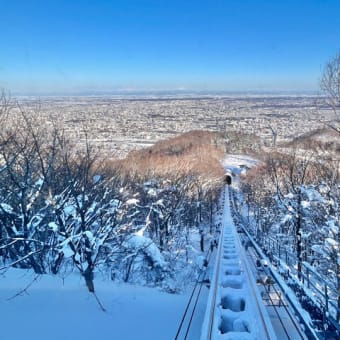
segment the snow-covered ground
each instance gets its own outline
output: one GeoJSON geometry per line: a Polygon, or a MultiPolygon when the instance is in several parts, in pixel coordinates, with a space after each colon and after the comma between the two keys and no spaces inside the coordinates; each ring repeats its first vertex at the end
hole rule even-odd
{"type": "Polygon", "coordinates": [[[190,293],[184,294],[168,294],[153,288],[139,287],[123,284],[115,284],[109,281],[96,280],[97,294],[107,312],[102,311],[96,301],[94,296],[87,291],[82,278],[72,274],[63,280],[59,278],[50,276],[39,276],[28,289],[19,296],[12,297],[22,290],[34,280],[35,276],[32,272],[12,269],[0,276],[0,308],[1,330],[0,339],[5,340],[61,340],[77,340],[110,339],[129,340],[136,339],[159,340],[174,339],[179,324],[190,293]]]}
{"type": "Polygon", "coordinates": [[[234,174],[237,175],[244,172],[257,164],[258,164],[259,161],[249,156],[243,155],[234,155],[230,154],[225,157],[225,158],[222,163],[225,169],[230,171],[234,174]]]}

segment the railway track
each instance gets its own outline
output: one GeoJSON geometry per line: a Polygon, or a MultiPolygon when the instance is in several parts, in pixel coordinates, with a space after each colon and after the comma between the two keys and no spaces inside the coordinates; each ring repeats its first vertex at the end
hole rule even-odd
{"type": "Polygon", "coordinates": [[[280,338],[291,339],[309,339],[302,330],[301,326],[297,319],[289,302],[285,299],[284,294],[271,275],[271,273],[267,267],[266,262],[262,261],[253,248],[248,248],[247,253],[247,257],[252,267],[253,274],[256,278],[257,284],[261,294],[264,303],[274,327],[276,334],[280,334],[280,338]]]}
{"type": "MultiPolygon", "coordinates": [[[[316,335],[310,332],[306,335],[295,310],[287,299],[279,284],[275,280],[274,276],[254,247],[244,246],[249,239],[245,230],[237,230],[232,217],[231,210],[233,202],[229,193],[229,187],[226,186],[222,202],[224,206],[217,253],[213,253],[215,260],[212,277],[210,281],[210,288],[201,333],[201,340],[235,339],[239,340],[256,339],[267,340],[284,339],[317,339],[316,335]]],[[[202,282],[207,279],[206,273],[202,273],[201,282],[195,286],[185,314],[176,336],[176,340],[185,340],[198,339],[190,336],[192,320],[196,318],[196,308],[202,289],[202,282]]],[[[211,251],[207,258],[212,259],[211,251]]]]}
{"type": "Polygon", "coordinates": [[[214,271],[211,283],[206,312],[202,328],[201,340],[230,339],[277,339],[269,317],[264,305],[239,237],[233,222],[230,210],[229,188],[226,186],[224,197],[224,207],[220,239],[218,247],[214,271]]]}
{"type": "MultiPolygon", "coordinates": [[[[244,226],[238,226],[239,238],[245,250],[246,258],[253,275],[256,279],[258,289],[261,293],[262,299],[269,315],[276,334],[279,339],[317,339],[319,338],[313,329],[303,315],[300,308],[294,304],[292,298],[287,293],[277,278],[278,274],[273,272],[268,259],[261,251],[244,226]]],[[[230,196],[230,198],[231,205],[234,202],[230,196]]]]}

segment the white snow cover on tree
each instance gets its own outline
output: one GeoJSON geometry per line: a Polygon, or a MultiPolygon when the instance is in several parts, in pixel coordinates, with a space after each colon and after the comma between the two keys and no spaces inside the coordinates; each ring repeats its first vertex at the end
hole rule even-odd
{"type": "Polygon", "coordinates": [[[134,234],[128,237],[125,241],[123,245],[129,250],[136,252],[140,251],[149,257],[152,261],[155,266],[159,266],[163,268],[166,268],[167,264],[162,255],[160,251],[153,241],[149,238],[135,233],[134,234]]]}

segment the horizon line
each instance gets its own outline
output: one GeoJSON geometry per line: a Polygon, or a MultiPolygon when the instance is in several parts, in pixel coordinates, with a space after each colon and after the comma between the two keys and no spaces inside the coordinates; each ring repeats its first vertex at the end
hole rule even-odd
{"type": "Polygon", "coordinates": [[[173,96],[182,95],[186,96],[197,95],[207,96],[254,95],[304,95],[308,96],[309,95],[321,96],[322,95],[320,90],[312,90],[308,89],[304,90],[230,90],[208,90],[186,89],[120,89],[118,90],[101,90],[69,91],[48,91],[44,92],[36,91],[9,91],[5,90],[10,96],[21,97],[58,97],[56,96],[65,97],[78,97],[85,96],[83,97],[100,96],[136,96],[147,95],[151,96],[154,95],[173,96]]]}

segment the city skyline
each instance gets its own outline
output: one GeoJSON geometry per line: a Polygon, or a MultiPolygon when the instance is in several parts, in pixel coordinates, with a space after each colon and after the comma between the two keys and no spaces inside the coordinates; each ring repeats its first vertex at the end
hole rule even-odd
{"type": "Polygon", "coordinates": [[[0,38],[0,87],[15,93],[45,94],[50,93],[91,93],[129,91],[260,91],[318,91],[318,82],[324,64],[338,49],[340,2],[331,0],[289,1],[271,3],[267,1],[212,1],[154,1],[148,0],[104,1],[65,1],[42,1],[4,0],[0,17],[0,26],[3,33],[0,38]]]}

